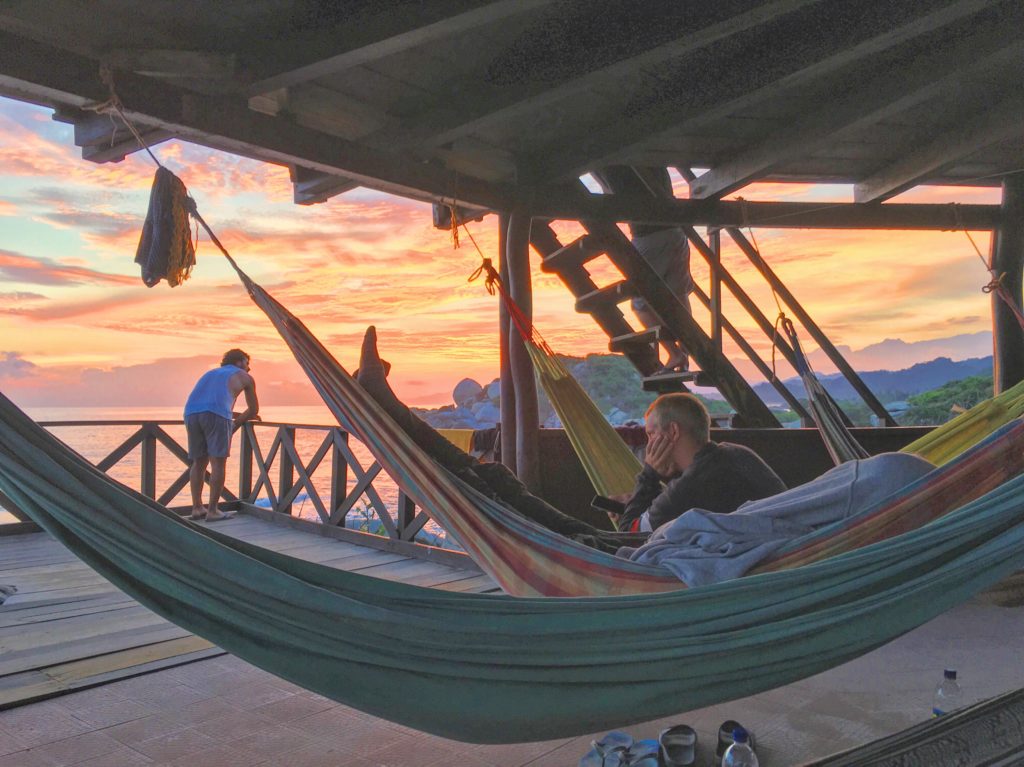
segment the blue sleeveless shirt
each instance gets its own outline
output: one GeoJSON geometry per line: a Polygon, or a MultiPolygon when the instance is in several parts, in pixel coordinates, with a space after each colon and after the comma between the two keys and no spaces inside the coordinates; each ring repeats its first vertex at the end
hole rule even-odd
{"type": "Polygon", "coordinates": [[[206,372],[198,381],[186,401],[184,412],[186,418],[193,414],[204,412],[210,412],[230,420],[232,416],[232,411],[234,400],[229,388],[228,383],[231,377],[241,371],[234,365],[228,364],[206,372]]]}

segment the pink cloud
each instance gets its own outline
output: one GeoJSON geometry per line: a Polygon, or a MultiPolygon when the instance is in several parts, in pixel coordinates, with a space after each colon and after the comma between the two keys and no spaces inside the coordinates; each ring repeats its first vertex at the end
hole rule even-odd
{"type": "Polygon", "coordinates": [[[59,263],[50,259],[27,256],[13,251],[0,250],[0,278],[16,282],[40,285],[67,285],[96,284],[119,285],[133,284],[137,281],[127,276],[112,274],[82,267],[59,263]]]}

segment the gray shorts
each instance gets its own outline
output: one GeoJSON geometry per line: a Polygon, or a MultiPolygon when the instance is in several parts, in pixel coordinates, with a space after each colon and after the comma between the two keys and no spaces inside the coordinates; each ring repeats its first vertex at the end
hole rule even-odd
{"type": "MultiPolygon", "coordinates": [[[[688,306],[688,295],[693,289],[689,268],[689,248],[685,233],[680,228],[668,228],[640,237],[634,237],[632,241],[634,246],[641,255],[664,281],[673,293],[688,306]]],[[[643,310],[647,308],[646,300],[636,296],[631,303],[634,310],[643,310]]]]}
{"type": "Polygon", "coordinates": [[[211,457],[217,458],[229,456],[233,424],[231,420],[210,412],[201,412],[189,415],[185,420],[188,448],[188,455],[191,461],[211,457]]]}

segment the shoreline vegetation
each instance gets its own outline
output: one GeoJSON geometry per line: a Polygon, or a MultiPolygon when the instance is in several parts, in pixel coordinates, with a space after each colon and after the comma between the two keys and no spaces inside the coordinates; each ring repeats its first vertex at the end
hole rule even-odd
{"type": "MultiPolygon", "coordinates": [[[[901,371],[872,371],[860,375],[902,426],[938,425],[992,395],[992,374],[976,372],[991,368],[991,357],[956,361],[941,357],[901,371]]],[[[655,397],[653,393],[642,391],[640,375],[624,357],[610,354],[594,354],[583,357],[558,356],[612,425],[642,424],[644,413],[655,397]]],[[[456,385],[452,394],[454,404],[433,408],[411,408],[435,429],[491,429],[500,419],[499,404],[500,382],[496,379],[485,385],[466,377],[456,385]]],[[[818,377],[856,426],[877,426],[868,407],[860,400],[849,396],[850,387],[840,375],[818,377]]],[[[798,415],[782,405],[771,384],[763,383],[754,387],[783,425],[799,425],[798,415]]],[[[733,410],[715,391],[695,391],[713,416],[727,416],[733,410]]],[[[561,429],[561,423],[543,391],[538,390],[541,427],[561,429]]],[[[800,401],[806,403],[803,387],[798,377],[784,381],[800,401]]]]}

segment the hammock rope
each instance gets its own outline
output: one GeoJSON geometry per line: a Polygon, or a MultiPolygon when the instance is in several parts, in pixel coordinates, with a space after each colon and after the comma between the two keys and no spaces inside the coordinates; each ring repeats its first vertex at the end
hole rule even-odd
{"type": "Polygon", "coordinates": [[[1020,325],[1021,329],[1024,330],[1024,315],[1020,307],[1003,282],[1007,275],[1007,272],[997,273],[992,264],[985,258],[970,232],[962,221],[962,216],[959,204],[952,202],[958,228],[963,231],[979,259],[990,276],[990,281],[982,288],[982,292],[988,294],[995,293],[1003,302],[1015,317],[1020,325]]]}
{"type": "Polygon", "coordinates": [[[805,388],[811,412],[823,441],[835,465],[845,462],[869,457],[867,451],[858,443],[844,423],[842,414],[837,405],[819,381],[801,347],[796,330],[791,320],[783,314],[780,323],[793,351],[797,371],[805,388]]]}

